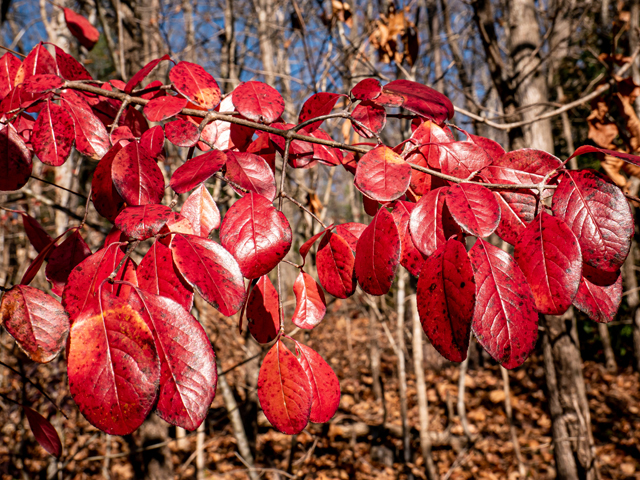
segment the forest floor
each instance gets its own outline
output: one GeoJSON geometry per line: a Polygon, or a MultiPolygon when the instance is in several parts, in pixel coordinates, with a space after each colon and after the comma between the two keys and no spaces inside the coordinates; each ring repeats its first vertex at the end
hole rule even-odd
{"type": "MultiPolygon", "coordinates": [[[[411,349],[407,353],[408,420],[413,428],[411,446],[414,463],[406,464],[402,461],[402,441],[397,432],[401,426],[396,355],[381,325],[377,324],[375,340],[380,352],[384,402],[374,399],[370,362],[370,325],[362,310],[347,310],[347,305],[334,301],[327,317],[305,342],[326,358],[340,378],[342,397],[338,413],[328,425],[311,424],[293,439],[270,428],[263,415],[259,415],[256,465],[264,478],[351,479],[386,479],[407,478],[411,472],[416,479],[426,478],[417,432],[419,422],[411,349]],[[381,429],[384,420],[391,428],[381,429]]],[[[87,423],[70,399],[62,360],[43,366],[26,362],[4,332],[0,338],[0,360],[18,366],[21,360],[24,373],[44,384],[69,417],[68,421],[48,405],[32,387],[24,387],[19,377],[0,366],[0,393],[15,399],[26,398],[42,413],[49,416],[63,438],[64,451],[58,464],[35,442],[20,409],[0,398],[0,477],[4,480],[19,478],[111,479],[128,480],[134,478],[134,470],[128,454],[131,443],[120,437],[108,437],[87,423]],[[110,438],[110,459],[105,463],[106,441],[110,438]]],[[[521,479],[505,410],[505,396],[500,368],[479,352],[470,364],[466,380],[465,404],[471,433],[475,437],[472,444],[434,446],[432,454],[442,479],[521,479]]],[[[597,361],[585,361],[584,371],[598,466],[602,479],[640,479],[640,376],[627,367],[612,375],[597,361]]],[[[554,479],[555,475],[551,427],[541,355],[538,351],[521,367],[509,373],[514,422],[527,479],[554,479]]],[[[431,432],[443,432],[448,429],[452,436],[462,439],[464,434],[455,406],[458,393],[459,366],[444,360],[428,345],[425,360],[431,432]]],[[[214,401],[206,424],[204,449],[205,479],[248,479],[246,468],[236,454],[236,443],[220,393],[214,401]]],[[[218,318],[215,327],[208,328],[224,371],[245,359],[243,340],[230,320],[218,318]]],[[[196,436],[194,431],[180,442],[171,440],[168,445],[175,478],[196,478],[196,436]]],[[[238,399],[242,402],[244,376],[242,366],[227,374],[228,383],[238,389],[238,399]]],[[[396,326],[391,317],[388,327],[393,332],[396,326]]],[[[409,323],[406,344],[411,345],[409,323]]]]}

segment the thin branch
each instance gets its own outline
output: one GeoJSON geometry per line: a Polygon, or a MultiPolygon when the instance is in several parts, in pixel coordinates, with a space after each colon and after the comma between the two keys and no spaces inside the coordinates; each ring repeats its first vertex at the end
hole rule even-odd
{"type": "Polygon", "coordinates": [[[326,226],[320,218],[318,217],[306,207],[299,202],[295,199],[284,192],[281,193],[281,198],[285,198],[296,205],[297,206],[302,210],[308,214],[315,220],[326,230],[326,226]]]}
{"type": "Polygon", "coordinates": [[[27,58],[25,57],[27,56],[14,50],[0,45],[0,49],[6,50],[7,51],[15,55],[19,56],[23,58],[27,58]]]}
{"type": "Polygon", "coordinates": [[[32,381],[27,377],[16,370],[12,367],[1,361],[0,360],[0,365],[1,365],[9,369],[13,372],[18,375],[24,380],[30,384],[40,392],[56,409],[58,411],[68,420],[69,419],[67,416],[48,394],[38,385],[32,381]]]}
{"type": "Polygon", "coordinates": [[[52,186],[56,188],[60,189],[77,196],[83,199],[83,200],[87,200],[88,197],[79,193],[57,184],[41,178],[37,177],[33,175],[30,175],[30,178],[37,180],[41,182],[52,186]]]}

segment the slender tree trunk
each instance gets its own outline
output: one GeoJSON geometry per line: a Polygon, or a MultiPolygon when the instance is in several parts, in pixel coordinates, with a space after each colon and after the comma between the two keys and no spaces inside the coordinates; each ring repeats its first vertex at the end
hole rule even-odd
{"type": "Polygon", "coordinates": [[[412,344],[414,368],[416,379],[417,400],[419,413],[419,434],[421,451],[425,464],[426,475],[428,480],[439,480],[439,476],[431,453],[432,444],[429,434],[429,419],[427,389],[425,378],[424,363],[423,336],[423,331],[418,312],[417,305],[417,298],[415,294],[410,297],[410,305],[412,318],[413,336],[413,342],[412,344]]]}
{"type": "Polygon", "coordinates": [[[557,472],[559,480],[593,480],[597,478],[595,459],[595,449],[591,429],[590,413],[586,396],[575,316],[572,307],[562,316],[541,316],[540,320],[545,329],[543,340],[543,354],[549,399],[549,407],[552,420],[552,431],[557,472]]]}
{"type": "Polygon", "coordinates": [[[626,298],[628,306],[632,313],[633,323],[633,341],[635,361],[634,368],[640,372],[640,291],[638,291],[638,282],[636,268],[636,260],[638,252],[638,244],[633,240],[629,254],[622,268],[623,281],[625,290],[630,291],[626,298]]]}
{"type": "Polygon", "coordinates": [[[598,331],[601,338],[602,343],[605,357],[605,363],[606,367],[609,372],[613,372],[617,371],[617,364],[611,342],[611,339],[609,333],[608,324],[598,323],[598,331]]]}
{"type": "MultiPolygon", "coordinates": [[[[407,385],[405,357],[405,344],[404,331],[406,288],[406,281],[407,273],[402,267],[397,274],[397,296],[396,301],[397,323],[397,329],[396,333],[399,392],[401,412],[401,419],[403,434],[403,457],[405,466],[411,462],[411,441],[410,428],[408,420],[407,385]]],[[[414,478],[409,469],[408,474],[409,478],[414,478]]]]}

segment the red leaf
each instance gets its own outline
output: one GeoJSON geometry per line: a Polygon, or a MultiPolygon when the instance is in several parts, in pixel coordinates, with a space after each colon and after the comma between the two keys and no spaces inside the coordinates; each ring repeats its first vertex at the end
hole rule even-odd
{"type": "Polygon", "coordinates": [[[43,163],[53,166],[60,166],[66,161],[71,152],[75,137],[75,129],[73,120],[64,108],[55,104],[50,101],[45,101],[34,126],[32,141],[34,152],[43,163]]]}
{"type": "Polygon", "coordinates": [[[453,219],[445,203],[447,187],[433,190],[421,198],[411,213],[410,217],[409,228],[413,242],[418,250],[426,257],[430,256],[448,240],[451,236],[461,234],[460,228],[453,219]]]}
{"type": "Polygon", "coordinates": [[[386,110],[382,107],[370,101],[364,101],[357,105],[351,114],[352,126],[355,132],[359,135],[365,138],[372,138],[383,130],[386,124],[386,110]],[[358,124],[362,124],[365,128],[363,128],[358,124]]]}
{"type": "Polygon", "coordinates": [[[54,456],[59,458],[62,453],[62,445],[57,432],[51,423],[44,417],[41,414],[27,406],[22,405],[24,413],[27,418],[30,428],[37,442],[49,453],[54,456]]]}
{"type": "Polygon", "coordinates": [[[268,343],[275,339],[280,329],[279,306],[278,294],[268,276],[264,275],[257,280],[257,282],[252,289],[247,302],[246,311],[246,315],[248,322],[248,330],[257,342],[262,343],[268,343]]]}
{"type": "Polygon", "coordinates": [[[511,192],[493,192],[494,195],[500,207],[500,222],[496,230],[496,234],[511,245],[515,245],[517,239],[524,231],[527,225],[534,219],[536,210],[537,200],[533,194],[529,195],[511,192]]]}
{"type": "Polygon", "coordinates": [[[382,145],[364,154],[358,163],[355,178],[355,185],[362,193],[375,200],[381,202],[392,201],[402,196],[409,186],[411,175],[411,166],[401,157],[388,147],[382,145]]]}
{"type": "Polygon", "coordinates": [[[144,290],[153,294],[169,298],[180,304],[185,310],[190,311],[193,305],[193,290],[182,278],[177,272],[174,267],[170,249],[156,240],[152,245],[141,261],[136,272],[140,289],[144,290]]]}
{"type": "Polygon", "coordinates": [[[363,207],[366,214],[372,217],[376,215],[381,205],[378,201],[372,199],[365,195],[363,195],[363,207]]]}
{"type": "Polygon", "coordinates": [[[83,415],[91,424],[110,435],[126,435],[137,429],[143,422],[154,406],[157,396],[160,377],[160,365],[152,333],[140,314],[125,301],[106,293],[102,297],[100,305],[83,312],[72,324],[69,338],[67,368],[70,392],[83,415]]]}
{"type": "Polygon", "coordinates": [[[137,142],[132,142],[127,145],[116,154],[111,169],[113,184],[123,199],[130,205],[143,205],[160,203],[164,195],[164,180],[161,170],[145,149],[141,148],[137,142]]]}
{"type": "Polygon", "coordinates": [[[561,181],[554,195],[552,208],[554,215],[563,220],[573,232],[578,240],[584,263],[598,269],[608,271],[616,271],[622,266],[629,251],[634,233],[633,217],[627,201],[622,191],[608,178],[592,169],[577,171],[566,171],[561,176],[561,181]]]}
{"type": "MultiPolygon", "coordinates": [[[[69,314],[72,324],[80,314],[95,307],[98,302],[97,294],[103,281],[113,272],[125,255],[116,243],[95,252],[83,261],[72,270],[62,295],[62,305],[69,314]]],[[[134,263],[129,259],[120,270],[115,279],[129,282],[133,284],[137,283],[134,263]]],[[[105,282],[101,289],[127,299],[130,292],[130,287],[126,285],[112,285],[105,282]]]]}
{"type": "Polygon", "coordinates": [[[167,54],[159,58],[150,61],[129,80],[124,89],[124,93],[131,93],[136,86],[149,75],[150,72],[161,62],[167,60],[171,61],[171,57],[167,54]]]}
{"type": "Polygon", "coordinates": [[[630,154],[613,150],[605,149],[593,146],[587,145],[583,145],[578,148],[567,160],[586,153],[601,153],[607,155],[613,156],[621,159],[629,163],[636,165],[640,165],[640,156],[630,154]]]}
{"type": "Polygon", "coordinates": [[[57,73],[56,62],[47,50],[42,43],[38,43],[23,60],[16,73],[14,81],[14,85],[17,86],[25,81],[34,75],[49,74],[56,75],[57,73]]]}
{"type": "Polygon", "coordinates": [[[136,141],[135,137],[131,131],[128,126],[121,126],[116,128],[111,132],[110,137],[110,141],[112,145],[118,144],[118,143],[122,142],[122,145],[125,146],[132,141],[136,141]]]}
{"type": "MultiPolygon", "coordinates": [[[[319,92],[307,99],[302,107],[298,120],[299,124],[314,118],[330,114],[338,100],[342,97],[346,97],[346,95],[326,92],[319,92]]],[[[316,121],[318,122],[313,122],[305,127],[305,130],[310,133],[319,127],[324,121],[316,121]]]]}
{"type": "Polygon", "coordinates": [[[54,45],[55,55],[55,61],[59,75],[65,79],[70,80],[92,80],[91,76],[82,64],[81,64],[73,57],[58,47],[54,45]]]}
{"type": "Polygon", "coordinates": [[[51,237],[38,222],[37,220],[27,214],[28,213],[21,212],[24,230],[30,242],[38,253],[41,253],[52,241],[51,237]]]}
{"type": "Polygon", "coordinates": [[[22,139],[11,124],[0,125],[0,171],[2,174],[0,177],[0,191],[13,191],[22,188],[28,181],[32,171],[32,155],[22,139]]]}
{"type": "Polygon", "coordinates": [[[312,401],[310,417],[310,421],[316,423],[324,423],[330,420],[338,409],[340,401],[340,383],[335,373],[323,358],[311,348],[296,341],[296,348],[298,355],[298,359],[309,380],[312,390],[312,401]]]}
{"type": "Polygon", "coordinates": [[[145,240],[157,234],[168,221],[172,212],[171,208],[161,205],[155,204],[147,205],[131,206],[124,209],[117,217],[114,224],[128,237],[137,240],[145,240]]]}
{"type": "MultiPolygon", "coordinates": [[[[308,240],[304,242],[304,244],[300,247],[299,251],[303,261],[302,267],[306,261],[306,257],[308,253],[317,240],[327,231],[332,229],[333,225],[332,225],[318,233],[308,240]]],[[[354,247],[355,249],[355,244],[354,247]]]]}
{"type": "Polygon", "coordinates": [[[245,298],[244,283],[240,269],[236,261],[230,253],[214,241],[191,235],[176,234],[170,246],[172,252],[173,260],[179,271],[189,284],[194,287],[204,299],[225,316],[231,316],[241,309],[245,298]]]}
{"type": "Polygon", "coordinates": [[[21,64],[21,61],[8,51],[0,58],[0,97],[5,98],[10,91],[14,89],[14,81],[21,64]]]}
{"type": "Polygon", "coordinates": [[[165,124],[165,133],[167,140],[179,147],[194,147],[200,138],[200,133],[197,126],[192,123],[179,118],[169,123],[165,124]]]}
{"type": "Polygon", "coordinates": [[[221,219],[220,213],[218,208],[210,193],[202,183],[189,197],[182,206],[181,213],[184,217],[188,219],[196,235],[207,238],[212,230],[219,228],[221,219]]]}
{"type": "Polygon", "coordinates": [[[72,34],[79,42],[83,46],[88,50],[91,50],[99,40],[100,35],[97,29],[83,16],[67,8],[63,8],[65,20],[67,26],[72,34]]]}
{"type": "Polygon", "coordinates": [[[160,122],[169,118],[173,117],[182,111],[186,106],[188,102],[186,98],[175,96],[161,96],[151,100],[150,102],[145,105],[143,111],[149,121],[156,122],[160,122]]]}
{"type": "Polygon", "coordinates": [[[57,75],[51,74],[39,74],[30,77],[23,82],[24,93],[40,94],[62,87],[64,84],[64,80],[57,75]]]}
{"type": "MultiPolygon", "coordinates": [[[[528,149],[522,149],[514,151],[508,152],[501,157],[494,160],[493,165],[501,167],[506,167],[520,172],[515,173],[522,176],[522,172],[533,174],[543,177],[554,170],[562,167],[562,162],[556,157],[542,150],[528,149]]],[[[526,183],[521,180],[515,183],[526,183]]],[[[529,177],[532,179],[536,177],[529,177]]]]}
{"type": "Polygon", "coordinates": [[[74,121],[75,129],[75,137],[76,147],[79,152],[95,160],[101,159],[109,149],[109,136],[104,125],[93,112],[91,108],[79,94],[71,90],[65,90],[61,95],[61,106],[66,109],[74,121]]]}
{"type": "Polygon", "coordinates": [[[454,114],[454,109],[452,103],[447,97],[435,90],[427,86],[408,80],[395,80],[385,85],[382,90],[383,94],[389,94],[395,96],[399,96],[402,100],[402,107],[417,114],[432,120],[436,123],[441,124],[447,120],[452,118],[454,114]]]}
{"type": "Polygon", "coordinates": [[[124,200],[120,195],[117,190],[112,179],[112,170],[113,162],[116,156],[123,148],[120,144],[116,144],[109,150],[99,162],[94,172],[92,180],[91,196],[93,204],[99,214],[113,222],[124,205],[124,200]]]}
{"type": "Polygon", "coordinates": [[[577,292],[582,274],[582,258],[578,242],[571,230],[563,220],[552,216],[543,211],[527,227],[515,245],[515,257],[531,288],[536,304],[537,309],[541,314],[561,315],[569,308],[577,292]]]}
{"type": "Polygon", "coordinates": [[[538,333],[538,317],[533,296],[522,272],[513,258],[505,252],[479,238],[469,253],[474,272],[476,287],[476,301],[472,324],[473,331],[479,342],[492,357],[506,368],[511,369],[521,365],[528,357],[535,347],[538,333]]]}
{"type": "MultiPolygon", "coordinates": [[[[231,149],[244,151],[250,143],[255,130],[250,127],[234,124],[225,121],[219,120],[208,123],[201,133],[201,138],[220,150],[227,150],[231,149]]],[[[222,112],[234,111],[231,95],[228,95],[220,104],[216,109],[222,112]]],[[[201,142],[197,146],[204,151],[208,151],[210,147],[201,142]]]]}
{"type": "Polygon", "coordinates": [[[400,258],[401,249],[399,233],[393,217],[386,209],[382,208],[378,212],[369,225],[363,232],[358,241],[356,250],[355,263],[355,271],[358,282],[364,291],[373,295],[384,295],[389,291],[395,275],[400,258]]]}
{"type": "MultiPolygon", "coordinates": [[[[226,176],[231,180],[242,187],[250,191],[261,195],[272,201],[275,199],[277,191],[274,174],[269,165],[262,157],[249,153],[227,151],[226,176]]],[[[241,196],[245,193],[236,190],[241,196]]]]}
{"type": "Polygon", "coordinates": [[[172,176],[170,183],[171,188],[177,193],[181,194],[193,189],[199,184],[205,181],[216,173],[227,162],[227,156],[222,152],[216,150],[212,150],[204,154],[191,159],[177,169],[172,176]]]}
{"type": "Polygon", "coordinates": [[[484,137],[471,134],[468,134],[469,140],[478,145],[495,161],[506,153],[502,146],[494,140],[484,137]]]}
{"type": "Polygon", "coordinates": [[[284,111],[285,105],[284,101],[279,92],[272,87],[264,83],[256,81],[251,81],[240,84],[232,93],[232,101],[236,109],[241,115],[250,120],[261,123],[269,124],[278,120],[284,111]]]}
{"type": "Polygon", "coordinates": [[[182,61],[170,70],[169,77],[175,89],[184,96],[197,105],[210,110],[220,103],[220,90],[214,78],[199,65],[182,61]]]}
{"type": "Polygon", "coordinates": [[[138,290],[140,307],[134,306],[146,321],[152,332],[161,365],[160,386],[156,411],[158,416],[169,423],[190,430],[195,430],[204,420],[215,395],[217,383],[217,373],[215,356],[208,338],[200,323],[178,303],[168,298],[138,290]]]}
{"type": "Polygon", "coordinates": [[[355,277],[355,258],[352,250],[347,241],[337,234],[327,231],[323,237],[319,245],[316,257],[316,262],[319,281],[325,290],[330,294],[338,298],[347,298],[354,293],[357,285],[355,277]]]}
{"type": "MultiPolygon", "coordinates": [[[[424,121],[414,132],[408,145],[411,146],[406,154],[406,159],[409,163],[428,168],[440,169],[441,144],[449,144],[453,141],[444,129],[430,121],[424,121]],[[413,147],[414,143],[417,147],[413,147]]],[[[426,194],[431,188],[431,175],[412,169],[412,175],[411,188],[418,194],[426,194]]]]}
{"type": "MultiPolygon", "coordinates": [[[[341,150],[320,144],[313,144],[313,158],[326,165],[333,166],[341,165],[343,157],[341,150]]],[[[311,132],[303,132],[315,138],[331,141],[333,140],[325,131],[320,128],[318,128],[311,132]]]]}
{"type": "Polygon", "coordinates": [[[475,287],[472,267],[463,243],[451,238],[440,247],[433,255],[426,259],[422,268],[417,287],[418,310],[424,331],[437,351],[447,359],[454,362],[462,362],[467,356],[470,334],[470,329],[475,303],[475,287]]]}
{"type": "Polygon", "coordinates": [[[409,202],[399,200],[394,203],[393,209],[391,213],[397,226],[400,237],[401,245],[401,249],[400,264],[408,270],[413,275],[418,277],[425,258],[415,245],[411,237],[409,228],[410,216],[416,204],[409,202]]]}
{"type": "Polygon", "coordinates": [[[251,279],[264,275],[273,269],[286,255],[291,247],[292,237],[292,232],[286,217],[273,206],[270,200],[260,195],[251,192],[233,204],[225,216],[220,229],[220,242],[237,260],[244,277],[251,279]]]}
{"type": "Polygon", "coordinates": [[[289,351],[282,341],[278,341],[269,351],[265,357],[260,369],[258,380],[258,395],[262,409],[270,423],[280,432],[291,435],[300,433],[308,423],[312,404],[312,388],[305,372],[294,354],[289,351]]]}
{"type": "Polygon", "coordinates": [[[335,232],[343,238],[347,243],[350,247],[354,255],[356,250],[357,243],[362,233],[367,227],[367,225],[361,223],[353,222],[347,222],[349,223],[340,224],[335,227],[335,232]]]}
{"type": "Polygon", "coordinates": [[[26,285],[16,285],[4,294],[0,307],[0,318],[4,327],[30,359],[39,363],[47,363],[54,359],[62,349],[69,330],[69,319],[61,304],[52,297],[37,289],[26,285]]]}
{"type": "Polygon", "coordinates": [[[52,284],[52,292],[58,296],[62,296],[63,291],[72,270],[85,259],[91,255],[91,250],[82,237],[77,229],[70,236],[51,253],[47,266],[45,270],[46,277],[52,284]]]}
{"type": "Polygon", "coordinates": [[[620,305],[622,297],[622,277],[618,271],[617,276],[614,282],[609,285],[599,285],[591,281],[589,277],[602,277],[601,272],[587,265],[584,265],[584,274],[581,279],[578,291],[573,301],[573,305],[585,313],[593,320],[600,323],[608,323],[613,320],[620,305]]]}
{"type": "Polygon", "coordinates": [[[500,219],[500,207],[491,191],[481,185],[460,183],[449,187],[446,196],[446,203],[453,218],[461,226],[463,230],[472,235],[479,237],[488,237],[498,226],[500,219]]]}
{"type": "Polygon", "coordinates": [[[326,303],[324,293],[318,283],[309,275],[301,270],[293,285],[293,289],[296,299],[296,307],[291,321],[298,327],[304,329],[312,329],[320,323],[326,312],[326,303]]]}
{"type": "Polygon", "coordinates": [[[382,91],[382,87],[380,83],[377,79],[373,78],[368,78],[363,80],[362,80],[351,89],[351,96],[356,99],[361,100],[372,100],[379,96],[382,91]]]}
{"type": "MultiPolygon", "coordinates": [[[[172,217],[163,228],[160,233],[162,235],[172,232],[175,233],[182,233],[190,235],[196,235],[189,220],[179,213],[174,212],[172,217]]],[[[174,236],[170,235],[165,237],[160,237],[158,240],[167,246],[170,246],[173,237],[174,236]]]]}
{"type": "Polygon", "coordinates": [[[20,284],[24,285],[28,285],[36,276],[45,260],[49,257],[57,245],[57,242],[61,239],[64,233],[59,236],[43,249],[29,265],[22,277],[20,284]]]}
{"type": "Polygon", "coordinates": [[[460,141],[439,145],[440,156],[439,160],[441,167],[443,173],[463,179],[469,178],[473,173],[481,170],[493,161],[482,148],[475,144],[467,141],[460,141]]]}
{"type": "Polygon", "coordinates": [[[164,144],[165,138],[162,126],[158,125],[144,132],[140,138],[140,146],[147,151],[151,158],[157,160],[164,150],[164,144]]]}

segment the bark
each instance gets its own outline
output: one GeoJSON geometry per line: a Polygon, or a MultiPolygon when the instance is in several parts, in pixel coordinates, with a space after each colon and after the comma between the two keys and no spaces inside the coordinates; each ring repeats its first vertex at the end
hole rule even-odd
{"type": "MultiPolygon", "coordinates": [[[[544,110],[548,97],[546,77],[541,67],[541,60],[538,47],[542,41],[538,20],[536,14],[536,5],[534,0],[511,0],[509,4],[510,42],[510,58],[513,65],[515,81],[515,93],[519,108],[522,109],[521,116],[524,121],[536,119],[544,110]],[[538,107],[524,108],[538,103],[538,107]]],[[[524,138],[513,139],[512,149],[525,147],[538,149],[553,153],[554,145],[550,119],[528,124],[524,129],[524,138]]]]}
{"type": "Polygon", "coordinates": [[[273,29],[268,22],[274,20],[274,10],[272,0],[253,0],[253,4],[257,19],[257,27],[263,71],[266,83],[275,87],[275,68],[274,61],[276,55],[273,43],[273,29]]]}
{"type": "Polygon", "coordinates": [[[171,452],[167,444],[161,448],[147,450],[143,450],[145,447],[159,443],[166,442],[169,438],[168,432],[169,428],[168,424],[155,415],[151,415],[136,432],[125,437],[131,451],[130,460],[134,470],[135,478],[150,480],[168,480],[173,479],[173,464],[171,460],[171,452]]]}
{"type": "Polygon", "coordinates": [[[592,480],[598,478],[595,461],[595,449],[591,429],[590,413],[586,393],[575,316],[572,307],[562,316],[541,316],[540,319],[545,331],[543,338],[543,354],[548,394],[548,401],[551,418],[555,457],[558,479],[563,480],[592,480]]]}
{"type": "Polygon", "coordinates": [[[438,480],[439,476],[436,469],[431,452],[432,447],[429,432],[429,419],[427,389],[425,378],[423,342],[423,332],[417,308],[417,298],[415,294],[410,297],[410,305],[412,318],[413,336],[413,360],[416,379],[417,400],[419,415],[419,435],[421,451],[425,463],[427,480],[438,480]]]}
{"type": "Polygon", "coordinates": [[[598,331],[602,341],[605,358],[605,363],[606,367],[609,372],[613,372],[617,371],[617,364],[614,352],[611,344],[611,340],[607,324],[598,323],[598,331]]]}
{"type": "Polygon", "coordinates": [[[438,15],[438,0],[427,0],[426,5],[429,24],[429,35],[430,39],[429,46],[430,55],[433,62],[435,78],[436,80],[433,85],[435,89],[444,94],[444,81],[442,68],[441,47],[439,43],[440,27],[440,23],[438,15]]]}
{"type": "Polygon", "coordinates": [[[622,268],[623,281],[625,290],[629,292],[626,298],[628,306],[632,313],[633,323],[633,340],[635,361],[634,366],[637,371],[640,371],[640,307],[640,293],[638,290],[638,284],[636,268],[636,261],[638,250],[637,242],[633,241],[629,254],[622,268]]]}
{"type": "MultiPolygon", "coordinates": [[[[235,397],[225,377],[221,374],[218,378],[218,384],[222,393],[229,418],[231,422],[238,447],[239,452],[246,464],[253,468],[254,466],[254,460],[241,417],[235,397]]],[[[260,477],[257,472],[249,469],[248,473],[251,480],[256,480],[260,477]]],[[[218,365],[218,374],[222,373],[218,365]]]]}
{"type": "MultiPolygon", "coordinates": [[[[397,355],[398,371],[399,393],[401,412],[401,421],[403,433],[403,458],[406,465],[411,462],[411,443],[408,418],[407,393],[407,384],[405,360],[405,353],[404,325],[405,313],[406,281],[407,273],[402,267],[397,274],[397,296],[396,300],[397,324],[397,355]]],[[[409,471],[409,477],[412,478],[412,474],[409,471]]]]}

